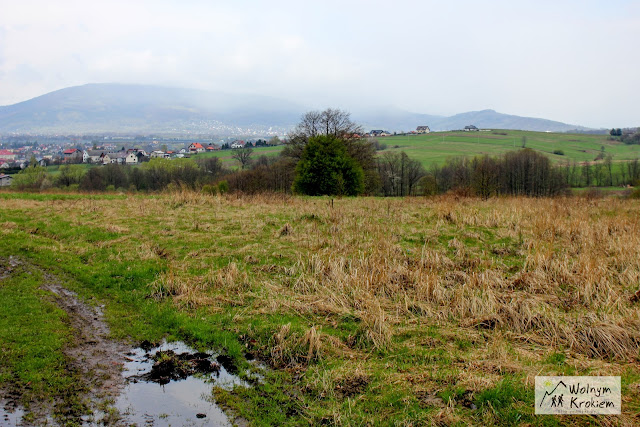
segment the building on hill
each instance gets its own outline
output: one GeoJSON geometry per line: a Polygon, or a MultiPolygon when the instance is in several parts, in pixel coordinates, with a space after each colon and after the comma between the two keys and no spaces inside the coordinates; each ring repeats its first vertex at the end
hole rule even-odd
{"type": "Polygon", "coordinates": [[[0,173],[0,187],[9,186],[11,185],[13,177],[9,175],[3,174],[5,173],[0,173]]]}
{"type": "Polygon", "coordinates": [[[422,134],[429,133],[430,133],[430,129],[429,126],[418,126],[416,129],[416,133],[422,134]]]}
{"type": "Polygon", "coordinates": [[[14,152],[8,150],[2,149],[0,149],[0,159],[7,160],[15,160],[17,156],[14,152]]]}
{"type": "Polygon", "coordinates": [[[64,162],[71,163],[78,163],[82,162],[83,158],[83,152],[79,150],[76,148],[70,148],[72,149],[67,149],[63,151],[63,158],[64,162]]]}
{"type": "Polygon", "coordinates": [[[465,126],[464,130],[467,131],[479,131],[479,129],[474,125],[468,125],[470,126],[465,126]]]}
{"type": "Polygon", "coordinates": [[[125,161],[126,164],[138,164],[139,162],[139,158],[138,153],[131,151],[133,152],[129,152],[126,156],[125,161]]]}
{"type": "Polygon", "coordinates": [[[91,163],[96,164],[101,162],[101,159],[105,152],[104,150],[84,150],[83,153],[83,162],[86,163],[91,163]]]}
{"type": "Polygon", "coordinates": [[[189,145],[188,149],[191,154],[196,154],[201,153],[206,151],[204,147],[201,143],[197,143],[197,142],[189,145]]]}
{"type": "Polygon", "coordinates": [[[372,130],[369,132],[369,136],[374,136],[372,137],[379,136],[388,136],[392,135],[387,131],[383,130],[372,130]]]}
{"type": "Polygon", "coordinates": [[[102,158],[102,163],[106,165],[107,164],[125,164],[127,155],[125,152],[121,151],[116,151],[118,152],[113,152],[105,154],[102,158]]]}
{"type": "Polygon", "coordinates": [[[236,140],[235,142],[234,140],[230,146],[231,149],[237,149],[244,148],[245,146],[245,141],[241,140],[236,140]]]}

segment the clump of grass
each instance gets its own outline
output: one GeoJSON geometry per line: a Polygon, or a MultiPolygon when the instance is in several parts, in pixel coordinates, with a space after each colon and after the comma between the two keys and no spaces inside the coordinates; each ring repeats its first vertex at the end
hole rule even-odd
{"type": "Polygon", "coordinates": [[[293,230],[292,226],[288,223],[287,222],[278,232],[278,236],[285,236],[290,235],[293,231],[293,230]]]}
{"type": "Polygon", "coordinates": [[[226,294],[245,292],[251,288],[247,273],[240,270],[235,262],[231,262],[227,266],[217,270],[211,270],[206,281],[207,284],[217,290],[223,290],[226,294]]]}
{"type": "MultiPolygon", "coordinates": [[[[475,403],[481,415],[481,419],[488,424],[503,424],[514,425],[528,421],[532,418],[528,413],[522,411],[521,407],[530,406],[533,399],[533,392],[525,386],[524,381],[515,378],[507,377],[498,382],[493,388],[484,390],[476,394],[475,399],[475,403]]],[[[527,412],[534,412],[530,410],[527,412]]]]}
{"type": "Polygon", "coordinates": [[[307,365],[322,358],[323,347],[321,333],[314,325],[303,334],[292,331],[291,324],[287,323],[280,328],[271,338],[269,362],[275,367],[282,368],[294,368],[307,365]]]}
{"type": "Polygon", "coordinates": [[[178,306],[183,308],[192,309],[203,306],[212,305],[212,299],[205,293],[206,285],[200,277],[190,277],[179,273],[172,269],[168,271],[161,274],[152,282],[148,286],[150,289],[150,297],[158,301],[170,298],[178,306]]]}
{"type": "Polygon", "coordinates": [[[379,306],[375,306],[371,309],[360,313],[361,322],[360,326],[356,334],[356,342],[364,348],[368,349],[385,350],[389,348],[393,337],[392,329],[388,323],[385,312],[379,306]]]}

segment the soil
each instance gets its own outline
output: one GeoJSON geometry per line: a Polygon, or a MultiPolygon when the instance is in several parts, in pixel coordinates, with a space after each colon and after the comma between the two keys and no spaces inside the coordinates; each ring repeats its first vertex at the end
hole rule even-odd
{"type": "MultiPolygon", "coordinates": [[[[74,333],[72,344],[63,349],[66,361],[66,368],[79,382],[67,395],[57,397],[53,403],[53,408],[47,402],[30,402],[29,410],[34,417],[33,425],[38,425],[48,419],[48,414],[55,413],[62,423],[69,422],[79,422],[83,415],[96,409],[98,405],[117,396],[124,385],[124,380],[121,374],[125,356],[129,348],[126,344],[109,339],[109,328],[103,320],[103,315],[99,307],[92,307],[80,301],[77,295],[64,287],[60,279],[36,266],[15,257],[10,257],[9,260],[0,260],[0,264],[9,266],[2,273],[2,277],[8,277],[20,268],[29,271],[39,270],[45,280],[41,288],[51,292],[53,301],[68,314],[67,320],[74,333]]],[[[19,407],[19,401],[22,394],[22,390],[11,390],[10,394],[3,391],[5,409],[19,407]]]]}
{"type": "Polygon", "coordinates": [[[181,353],[177,353],[172,350],[158,351],[153,357],[154,363],[150,372],[141,376],[140,379],[161,384],[166,384],[173,380],[175,381],[186,378],[197,373],[205,374],[212,373],[218,373],[220,370],[220,365],[209,360],[209,355],[205,353],[191,353],[185,352],[181,353]]]}

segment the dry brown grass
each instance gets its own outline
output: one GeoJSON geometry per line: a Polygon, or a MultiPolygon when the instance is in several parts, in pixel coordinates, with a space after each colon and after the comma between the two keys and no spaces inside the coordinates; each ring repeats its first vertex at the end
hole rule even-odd
{"type": "MultiPolygon", "coordinates": [[[[530,384],[535,374],[564,372],[567,367],[604,375],[636,370],[640,357],[640,302],[633,298],[640,286],[640,205],[632,200],[563,198],[555,199],[500,198],[486,201],[449,196],[426,199],[341,199],[331,204],[324,199],[266,196],[206,195],[183,190],[156,198],[129,197],[124,201],[95,200],[84,203],[69,201],[43,202],[7,199],[4,207],[29,212],[52,212],[76,223],[123,235],[102,244],[116,263],[147,259],[167,267],[150,286],[150,294],[157,299],[172,299],[181,309],[243,307],[235,318],[240,326],[244,320],[296,315],[300,323],[274,322],[261,348],[273,367],[314,370],[314,363],[325,359],[359,361],[352,369],[346,365],[336,373],[314,372],[306,385],[316,393],[337,397],[336,385],[368,381],[381,370],[404,389],[433,403],[429,396],[456,383],[473,392],[485,390],[507,375],[522,374],[530,384]],[[411,367],[398,368],[394,358],[399,350],[407,352],[411,367]],[[544,361],[554,354],[563,354],[567,361],[560,367],[544,361]],[[357,326],[347,333],[340,328],[346,318],[357,326]],[[388,355],[380,361],[377,354],[388,355]]],[[[431,423],[443,425],[463,420],[454,403],[435,412],[431,423]]],[[[62,250],[84,253],[86,246],[60,244],[62,250]]],[[[343,412],[337,411],[332,422],[348,424],[343,412]]],[[[629,399],[640,402],[640,389],[632,389],[629,399]]],[[[243,331],[258,339],[259,331],[243,331]]]]}

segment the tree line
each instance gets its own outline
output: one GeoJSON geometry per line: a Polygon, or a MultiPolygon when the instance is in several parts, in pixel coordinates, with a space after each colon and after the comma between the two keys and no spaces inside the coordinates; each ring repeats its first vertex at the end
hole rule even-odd
{"type": "Polygon", "coordinates": [[[640,165],[638,160],[619,165],[616,172],[611,156],[604,157],[601,162],[569,163],[557,167],[543,154],[527,148],[497,156],[455,157],[447,160],[443,166],[433,165],[427,170],[419,161],[412,159],[404,152],[387,152],[377,155],[383,148],[375,141],[360,137],[364,134],[362,128],[351,120],[349,113],[339,110],[329,109],[307,113],[289,137],[280,156],[253,158],[251,149],[235,149],[232,156],[242,168],[230,171],[218,158],[192,159],[168,159],[158,158],[136,166],[129,166],[112,164],[86,169],[79,165],[63,165],[55,177],[39,166],[29,168],[14,176],[14,186],[20,189],[40,189],[54,186],[89,191],[121,190],[155,192],[178,186],[207,192],[230,191],[253,194],[267,192],[347,196],[367,195],[396,197],[439,194],[452,191],[461,194],[486,198],[500,195],[551,196],[562,194],[570,186],[616,185],[640,181],[640,165]]]}

